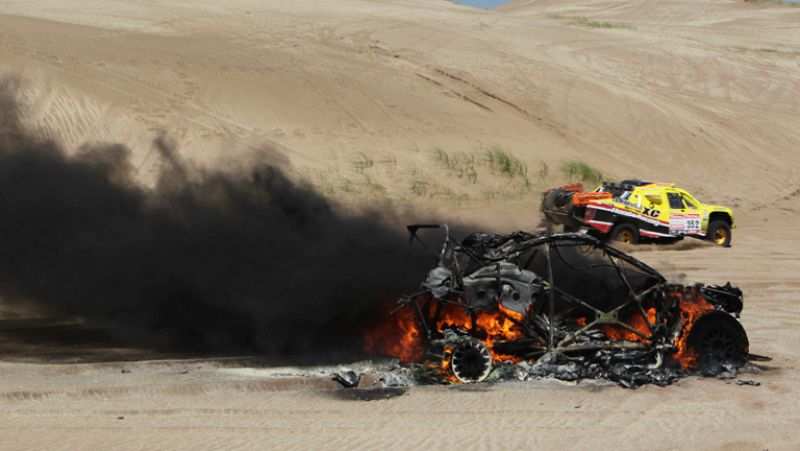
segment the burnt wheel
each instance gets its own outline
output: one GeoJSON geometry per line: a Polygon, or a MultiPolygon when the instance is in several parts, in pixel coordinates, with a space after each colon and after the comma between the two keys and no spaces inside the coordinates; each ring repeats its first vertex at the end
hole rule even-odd
{"type": "Polygon", "coordinates": [[[466,338],[461,340],[453,347],[450,367],[455,377],[462,383],[471,383],[483,381],[490,374],[492,367],[492,358],[488,349],[484,343],[474,338],[466,338]]]}
{"type": "Polygon", "coordinates": [[[618,241],[623,242],[629,244],[638,244],[639,240],[639,231],[637,227],[631,224],[619,224],[614,227],[609,236],[610,241],[618,241]]]}
{"type": "Polygon", "coordinates": [[[687,341],[688,346],[697,354],[697,364],[701,366],[711,363],[744,363],[749,349],[749,343],[745,332],[740,323],[728,314],[721,312],[712,312],[702,317],[694,324],[687,341]]]}

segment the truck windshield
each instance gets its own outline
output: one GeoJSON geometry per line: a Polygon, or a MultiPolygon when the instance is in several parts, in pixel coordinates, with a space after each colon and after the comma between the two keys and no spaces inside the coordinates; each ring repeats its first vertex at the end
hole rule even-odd
{"type": "Polygon", "coordinates": [[[698,204],[698,203],[687,194],[682,195],[684,202],[687,209],[697,210],[699,209],[698,204]]]}

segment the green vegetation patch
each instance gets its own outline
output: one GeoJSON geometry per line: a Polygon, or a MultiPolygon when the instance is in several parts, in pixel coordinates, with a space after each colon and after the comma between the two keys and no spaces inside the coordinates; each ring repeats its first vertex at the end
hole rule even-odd
{"type": "Polygon", "coordinates": [[[581,161],[573,160],[562,163],[561,172],[570,180],[578,180],[584,182],[599,183],[603,181],[604,177],[602,172],[581,161]]]}
{"type": "Polygon", "coordinates": [[[406,159],[376,152],[354,152],[345,157],[339,165],[317,168],[305,167],[300,174],[306,183],[327,196],[347,201],[364,202],[373,200],[411,202],[428,199],[438,202],[466,203],[478,201],[519,199],[558,184],[566,177],[584,179],[603,178],[600,173],[576,161],[565,165],[564,174],[541,161],[531,168],[512,152],[498,145],[489,145],[467,150],[449,151],[439,147],[433,147],[426,151],[416,150],[418,154],[406,159]]]}
{"type": "Polygon", "coordinates": [[[591,28],[600,29],[624,29],[633,30],[637,29],[633,25],[626,23],[612,22],[596,21],[583,16],[568,16],[552,15],[551,18],[565,21],[569,24],[591,28]]]}
{"type": "Polygon", "coordinates": [[[477,183],[478,174],[476,170],[476,159],[474,153],[458,152],[451,152],[449,153],[439,147],[433,149],[433,153],[434,157],[442,167],[455,174],[458,178],[462,178],[473,184],[477,183]]]}
{"type": "Polygon", "coordinates": [[[493,146],[486,150],[485,154],[488,162],[488,166],[494,171],[508,177],[527,177],[527,166],[518,159],[503,149],[497,146],[493,146]]]}
{"type": "Polygon", "coordinates": [[[374,160],[364,152],[358,152],[355,157],[352,161],[352,164],[356,172],[362,173],[366,169],[368,169],[374,166],[374,160]]]}
{"type": "Polygon", "coordinates": [[[418,179],[413,181],[410,186],[410,193],[416,196],[432,198],[442,198],[459,203],[471,200],[469,194],[457,192],[451,188],[441,185],[429,180],[418,179]]]}

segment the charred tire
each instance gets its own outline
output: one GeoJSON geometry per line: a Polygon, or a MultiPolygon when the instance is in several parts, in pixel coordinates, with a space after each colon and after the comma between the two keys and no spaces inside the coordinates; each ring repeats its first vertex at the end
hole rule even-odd
{"type": "Polygon", "coordinates": [[[623,242],[629,244],[638,244],[639,240],[639,231],[637,227],[631,224],[623,223],[624,224],[619,224],[614,227],[609,235],[609,240],[623,242]]]}
{"type": "Polygon", "coordinates": [[[541,208],[543,212],[557,211],[567,215],[571,215],[573,207],[571,203],[571,200],[574,193],[560,189],[553,189],[547,194],[543,200],[541,208]]]}
{"type": "Polygon", "coordinates": [[[746,333],[740,323],[726,312],[714,311],[703,316],[696,321],[691,330],[686,344],[698,356],[696,361],[699,367],[714,363],[729,363],[740,364],[745,362],[749,351],[749,343],[746,333]]]}
{"type": "Polygon", "coordinates": [[[492,358],[488,349],[484,343],[474,338],[466,338],[461,340],[453,347],[450,365],[451,370],[456,379],[463,383],[473,383],[483,381],[490,373],[492,369],[492,358]]]}
{"type": "Polygon", "coordinates": [[[708,239],[718,245],[725,247],[730,247],[732,238],[731,228],[728,223],[722,220],[713,220],[708,224],[707,235],[708,239]]]}
{"type": "Polygon", "coordinates": [[[556,201],[561,197],[562,191],[558,189],[554,189],[547,193],[542,201],[541,210],[544,211],[549,211],[553,210],[556,206],[556,201]]]}
{"type": "Polygon", "coordinates": [[[555,194],[553,198],[553,205],[554,207],[566,210],[570,202],[572,197],[572,193],[566,191],[560,190],[555,190],[555,194]]]}

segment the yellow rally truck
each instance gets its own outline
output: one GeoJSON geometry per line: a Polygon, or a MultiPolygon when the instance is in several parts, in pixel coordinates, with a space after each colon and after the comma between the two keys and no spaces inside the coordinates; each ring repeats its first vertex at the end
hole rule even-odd
{"type": "Polygon", "coordinates": [[[569,185],[544,191],[540,208],[549,224],[563,224],[565,231],[583,231],[602,238],[636,244],[641,240],[662,241],[675,241],[687,236],[709,240],[720,246],[730,247],[734,225],[732,209],[722,206],[704,205],[686,191],[672,184],[658,183],[640,180],[626,180],[618,184],[606,182],[592,192],[585,192],[582,184],[569,185]]]}

